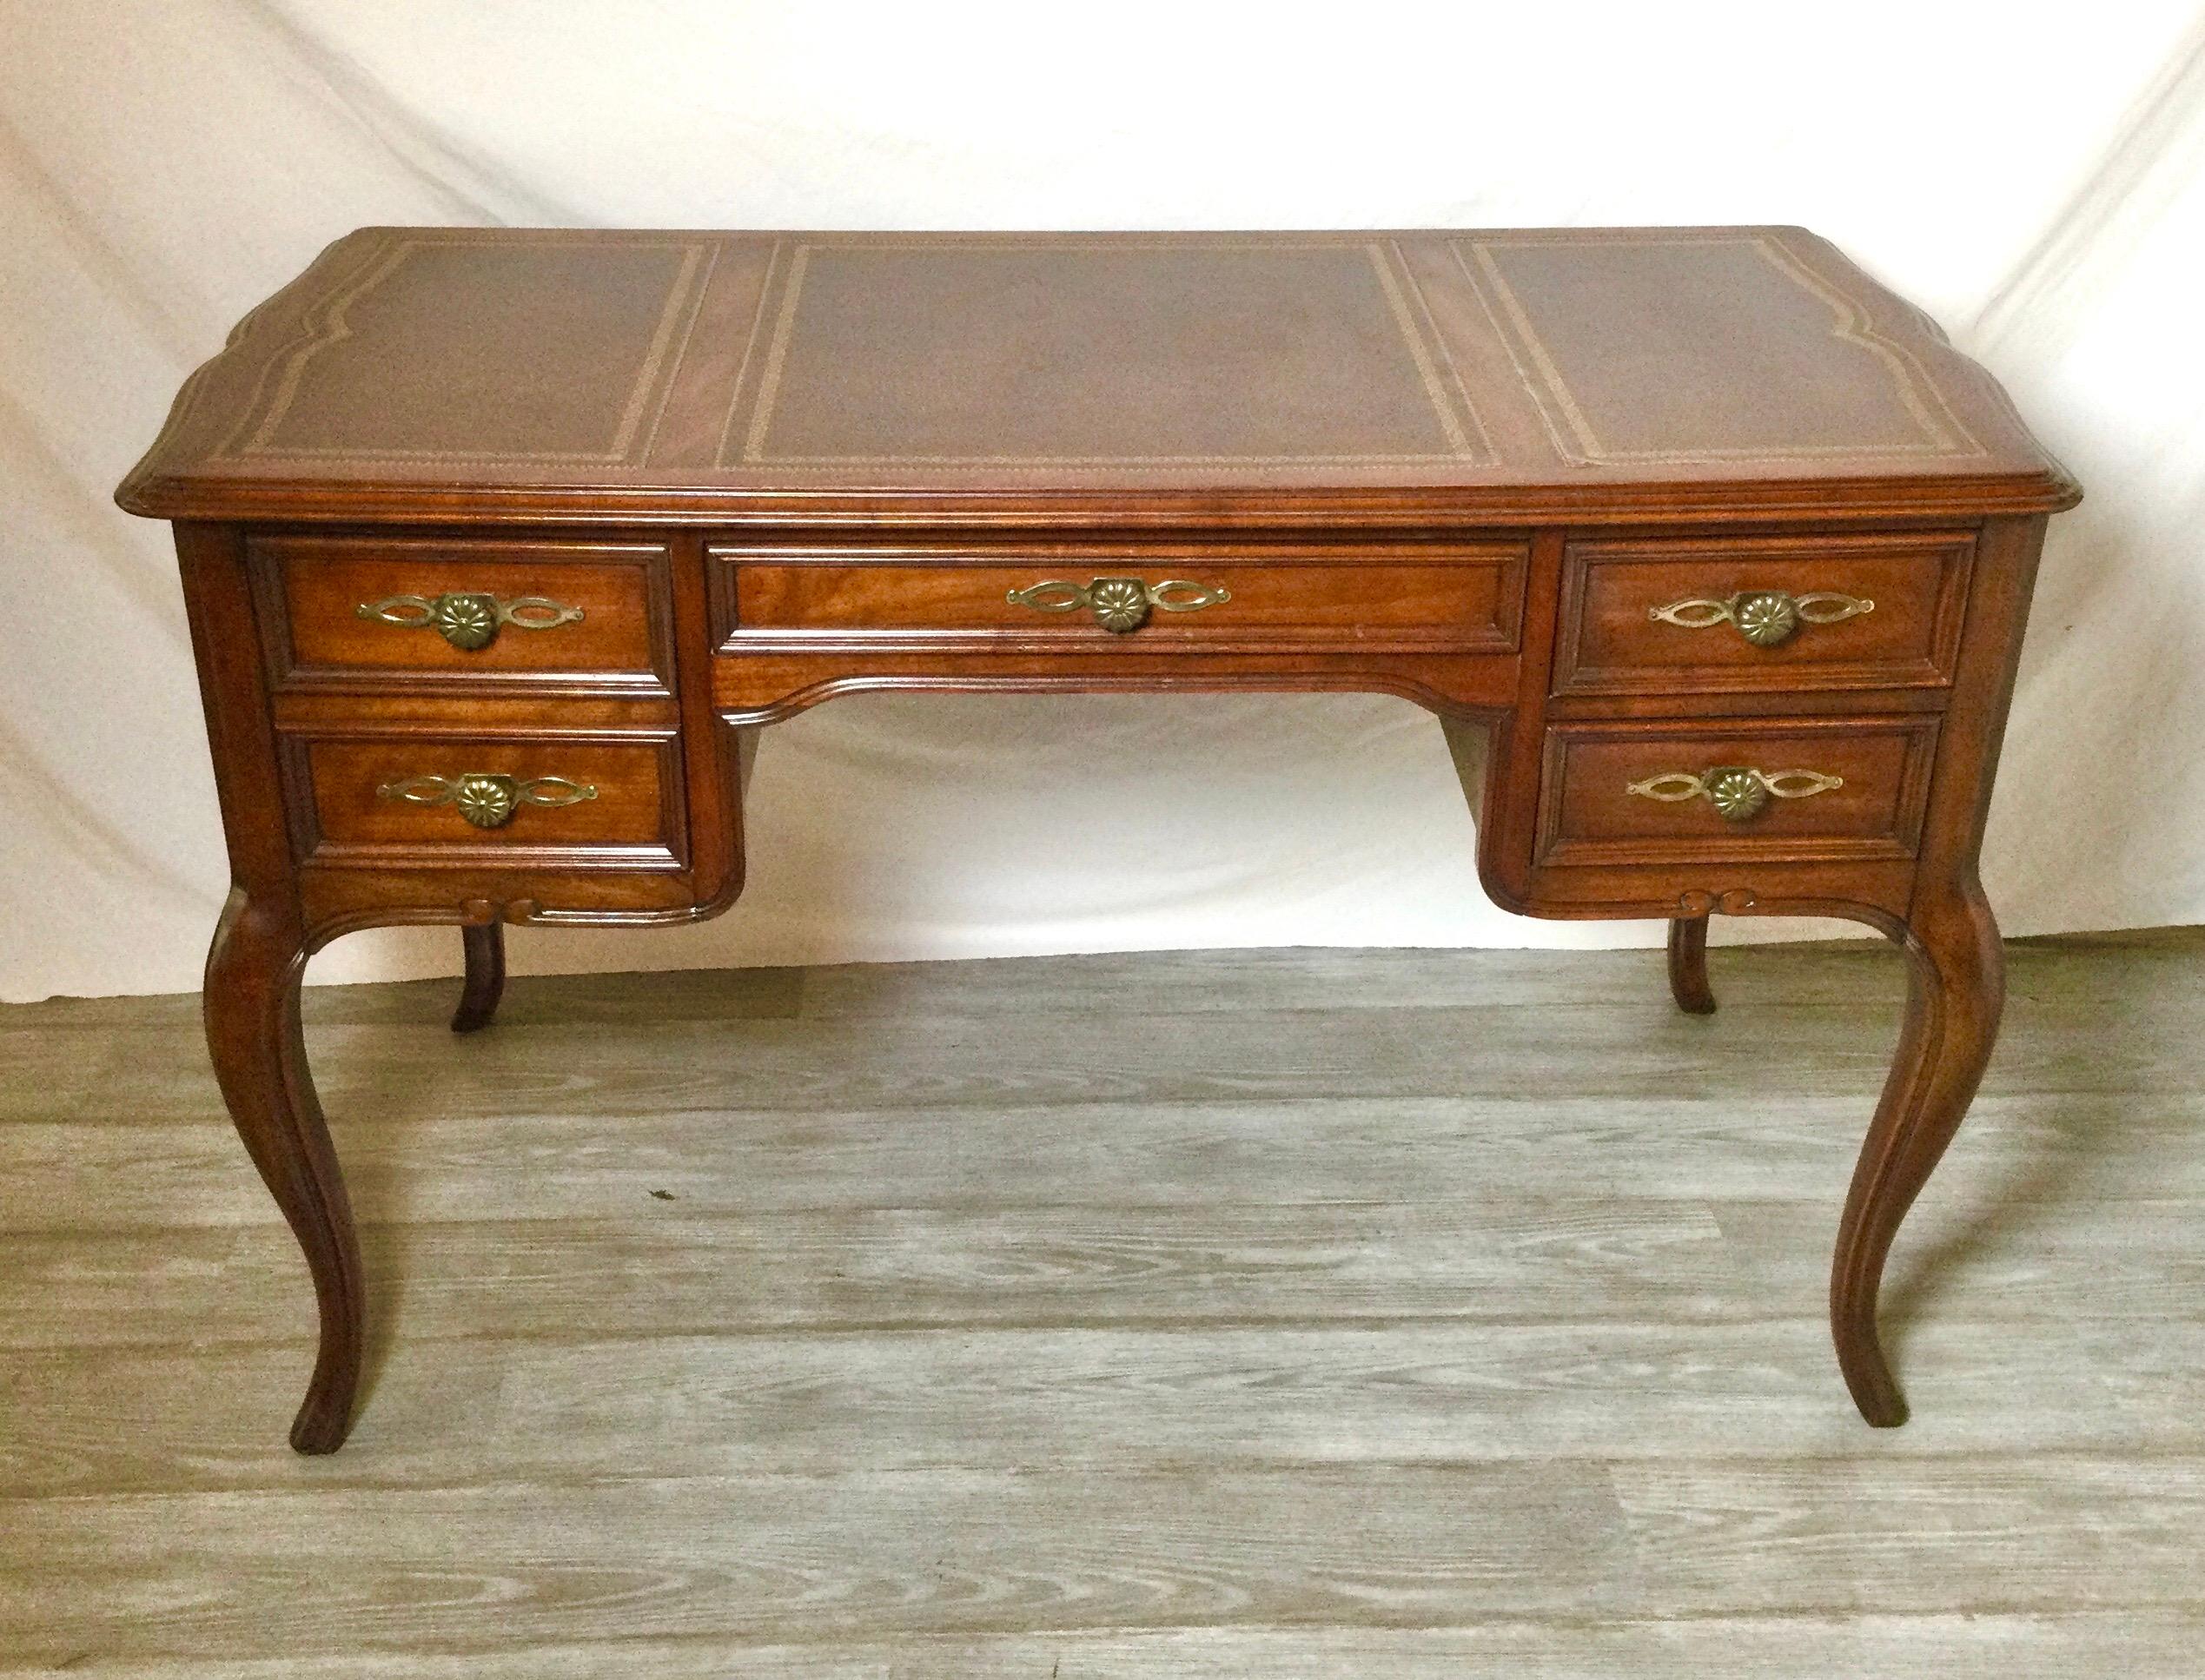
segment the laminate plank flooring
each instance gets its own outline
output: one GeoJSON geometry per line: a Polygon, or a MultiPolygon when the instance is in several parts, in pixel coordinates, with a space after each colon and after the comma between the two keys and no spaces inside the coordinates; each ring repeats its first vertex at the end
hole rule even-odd
{"type": "Polygon", "coordinates": [[[209,1677],[1724,1677],[2198,1675],[2205,1612],[2205,935],[2179,933],[2016,943],[2006,1035],[1975,1113],[1902,1239],[1885,1299],[1914,1423],[1871,1432],[1851,1412],[1828,1348],[1822,1292],[1838,1203],[1894,1035],[1903,976],[1887,949],[1858,944],[1718,949],[1716,1017],[1673,1013],[1655,953],[1247,952],[516,981],[490,1033],[451,1038],[448,984],[314,989],[308,1033],[361,1215],[374,1295],[368,1406],[342,1454],[301,1461],[282,1439],[311,1357],[311,1300],[299,1259],[220,1111],[189,998],[66,1001],[0,1010],[0,1672],[209,1677]]]}

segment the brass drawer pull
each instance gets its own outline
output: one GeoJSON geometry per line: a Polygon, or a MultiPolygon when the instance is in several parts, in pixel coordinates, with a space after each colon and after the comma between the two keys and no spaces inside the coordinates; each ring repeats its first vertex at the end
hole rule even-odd
{"type": "Polygon", "coordinates": [[[598,797],[598,787],[557,777],[523,779],[502,773],[465,772],[454,777],[421,775],[378,787],[377,797],[429,806],[455,805],[464,820],[480,829],[498,829],[510,821],[521,804],[559,808],[598,797]]]}
{"type": "Polygon", "coordinates": [[[1807,797],[1844,786],[1843,777],[1798,769],[1765,772],[1753,767],[1714,767],[1699,773],[1670,771],[1626,784],[1626,793],[1664,803],[1678,803],[1705,796],[1722,817],[1733,823],[1746,821],[1760,812],[1771,796],[1783,798],[1807,797]]]}
{"type": "Polygon", "coordinates": [[[1830,592],[1814,592],[1795,596],[1785,591],[1745,591],[1724,599],[1689,599],[1648,609],[1648,618],[1691,629],[1705,629],[1727,622],[1732,624],[1745,640],[1758,646],[1771,647],[1786,641],[1804,625],[1828,625],[1873,612],[1874,600],[1830,592]]]}
{"type": "Polygon", "coordinates": [[[358,617],[403,627],[435,629],[451,645],[467,651],[481,649],[495,640],[502,625],[509,624],[526,630],[546,630],[584,619],[585,609],[536,595],[507,600],[487,592],[447,592],[434,598],[414,595],[394,596],[374,603],[361,603],[356,610],[358,617]]]}
{"type": "Polygon", "coordinates": [[[1117,634],[1131,632],[1146,622],[1152,607],[1167,612],[1190,612],[1231,600],[1229,590],[1172,579],[1152,585],[1134,578],[1096,578],[1084,586],[1059,579],[1008,592],[1007,603],[1052,613],[1089,609],[1105,629],[1117,634]]]}

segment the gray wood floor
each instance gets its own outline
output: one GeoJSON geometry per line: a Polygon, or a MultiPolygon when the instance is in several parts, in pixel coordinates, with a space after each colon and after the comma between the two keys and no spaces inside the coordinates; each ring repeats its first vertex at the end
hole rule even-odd
{"type": "Polygon", "coordinates": [[[1886,1313],[1916,1421],[1875,1433],[1853,1414],[1826,1344],[1824,1270],[1845,1181],[1893,1040],[1903,977],[1880,945],[1718,949],[1717,1017],[1673,1013],[1656,955],[1274,951],[516,982],[497,1028],[454,1040],[446,985],[329,989],[309,995],[309,1041],[363,1225],[374,1307],[368,1403],[345,1452],[307,1462],[282,1441],[311,1357],[304,1269],[221,1112],[189,996],[0,1009],[0,1670],[149,1676],[581,1677],[1343,1677],[2199,1676],[2205,1644],[2205,936],[2180,934],[2016,945],[2006,1035],[1974,1115],[1900,1242],[1886,1313]]]}

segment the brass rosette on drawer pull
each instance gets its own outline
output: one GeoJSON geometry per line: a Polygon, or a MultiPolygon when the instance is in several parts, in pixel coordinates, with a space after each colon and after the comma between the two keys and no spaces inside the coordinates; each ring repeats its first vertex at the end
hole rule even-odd
{"type": "Polygon", "coordinates": [[[1699,772],[1668,771],[1626,784],[1626,793],[1662,803],[1680,803],[1704,797],[1726,822],[1742,823],[1755,817],[1772,798],[1804,798],[1843,787],[1843,777],[1801,769],[1767,772],[1748,766],[1718,766],[1699,772]]]}
{"type": "Polygon", "coordinates": [[[1193,612],[1231,600],[1230,591],[1182,579],[1168,579],[1151,585],[1137,578],[1097,577],[1083,585],[1063,579],[1049,580],[1006,592],[1008,604],[1048,612],[1067,612],[1087,609],[1104,629],[1116,634],[1132,633],[1148,621],[1152,608],[1170,612],[1193,612]]]}
{"type": "Polygon", "coordinates": [[[1648,619],[1690,629],[1707,629],[1729,622],[1746,641],[1758,647],[1773,647],[1788,640],[1804,625],[1833,624],[1874,611],[1874,600],[1832,592],[1814,592],[1796,595],[1780,590],[1744,591],[1725,599],[1692,598],[1647,609],[1648,619]]]}
{"type": "Polygon", "coordinates": [[[503,773],[465,772],[454,776],[423,774],[378,787],[378,798],[429,806],[453,805],[463,819],[478,829],[496,829],[508,823],[522,804],[558,808],[598,797],[598,787],[557,777],[520,778],[503,773]]]}
{"type": "Polygon", "coordinates": [[[401,595],[357,605],[356,616],[403,628],[434,629],[453,646],[462,651],[477,651],[491,645],[507,624],[526,630],[548,630],[584,619],[585,609],[538,595],[506,599],[485,592],[449,592],[432,598],[417,595],[401,595]]]}

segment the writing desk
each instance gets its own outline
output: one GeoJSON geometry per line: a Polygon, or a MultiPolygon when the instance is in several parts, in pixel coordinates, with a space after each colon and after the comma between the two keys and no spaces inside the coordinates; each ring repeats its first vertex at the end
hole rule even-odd
{"type": "Polygon", "coordinates": [[[337,241],[194,375],[118,501],[174,524],[235,883],[209,959],[204,1005],[214,1065],[239,1132],[303,1247],[320,1300],[320,1355],[290,1439],[301,1452],[333,1451],[348,1432],[361,1361],[365,1290],[350,1208],[301,1048],[298,989],[306,956],[337,934],[381,923],[456,923],[467,952],[460,1031],[489,1021],[502,983],[502,923],[652,923],[715,915],[740,892],[744,784],[758,729],[838,692],[863,690],[1382,690],[1436,713],[1476,817],[1476,868],[1496,902],[1535,916],[1670,917],[1670,980],[1682,1008],[1712,1009],[1703,958],[1711,912],[1852,916],[1901,943],[1913,975],[1904,1031],[1841,1217],[1830,1301],[1839,1366],[1864,1418],[1896,1425],[1905,1408],[1877,1341],[1877,1287],[1894,1234],[1972,1098],[2003,1002],[1999,937],[1976,873],[1979,841],[2046,519],[2078,498],[1989,378],[1922,315],[1803,229],[1011,236],[370,228],[337,241]]]}

